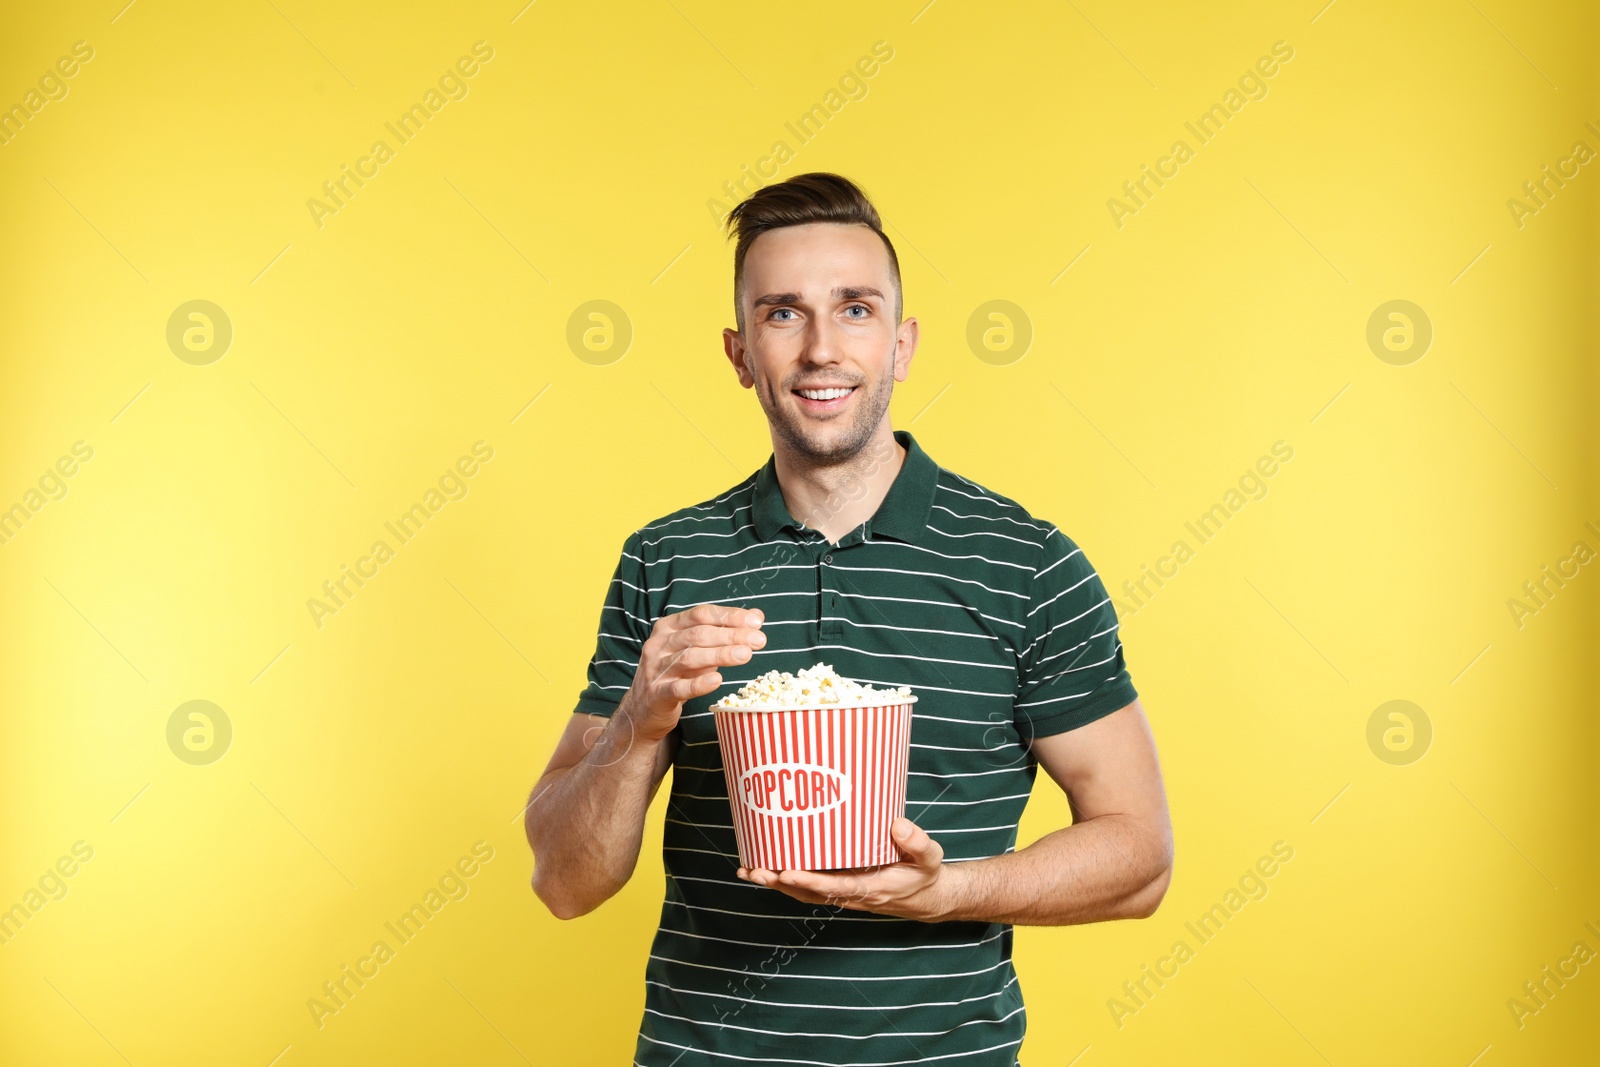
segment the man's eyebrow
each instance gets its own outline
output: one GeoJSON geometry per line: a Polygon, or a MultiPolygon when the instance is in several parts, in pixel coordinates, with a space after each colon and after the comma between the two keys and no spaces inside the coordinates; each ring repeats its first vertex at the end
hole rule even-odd
{"type": "MultiPolygon", "coordinates": [[[[878,289],[868,286],[846,286],[833,289],[833,296],[841,300],[850,300],[873,297],[883,300],[885,295],[878,289]]],[[[765,294],[755,299],[752,304],[753,308],[770,305],[798,304],[802,302],[802,294],[791,292],[765,294]]]]}

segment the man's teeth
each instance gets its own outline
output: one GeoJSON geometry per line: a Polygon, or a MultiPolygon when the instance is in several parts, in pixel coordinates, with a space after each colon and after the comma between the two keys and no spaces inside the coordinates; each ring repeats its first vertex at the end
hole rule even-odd
{"type": "Polygon", "coordinates": [[[829,389],[805,389],[799,390],[800,394],[808,399],[819,400],[829,400],[848,395],[853,388],[831,388],[829,389]]]}

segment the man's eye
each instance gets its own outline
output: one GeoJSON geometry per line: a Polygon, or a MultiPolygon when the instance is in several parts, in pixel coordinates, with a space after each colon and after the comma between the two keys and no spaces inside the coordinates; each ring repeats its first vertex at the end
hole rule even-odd
{"type": "Polygon", "coordinates": [[[775,318],[777,315],[785,313],[792,313],[792,309],[786,308],[776,308],[769,315],[769,319],[775,318]]]}
{"type": "MultiPolygon", "coordinates": [[[[859,304],[855,305],[851,305],[846,311],[854,311],[858,310],[870,315],[871,309],[864,305],[859,304]]],[[[853,316],[856,317],[865,317],[864,316],[853,316]]]]}

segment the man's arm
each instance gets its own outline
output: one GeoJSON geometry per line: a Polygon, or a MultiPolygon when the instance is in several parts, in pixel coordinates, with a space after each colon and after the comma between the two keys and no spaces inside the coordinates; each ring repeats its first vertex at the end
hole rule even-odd
{"type": "Polygon", "coordinates": [[[927,921],[962,920],[1037,925],[1064,925],[1152,915],[1166,892],[1173,862],[1172,832],[1153,737],[1138,700],[1124,708],[1071,731],[1033,739],[1032,750],[1040,765],[1066,792],[1076,821],[1020,850],[985,859],[944,864],[942,847],[908,819],[898,820],[893,833],[907,860],[858,874],[740,869],[739,876],[780,890],[807,903],[828,904],[927,921]]]}
{"type": "Polygon", "coordinates": [[[531,888],[558,918],[569,919],[586,913],[620,890],[635,869],[641,845],[645,816],[677,748],[677,734],[655,741],[640,738],[629,714],[621,705],[611,717],[573,713],[543,774],[535,785],[524,813],[525,832],[536,858],[531,888]]]}
{"type": "Polygon", "coordinates": [[[590,912],[623,887],[637,864],[646,812],[677,747],[675,728],[684,702],[713,692],[723,683],[718,668],[745,663],[766,641],[759,629],[765,618],[761,611],[703,604],[657,620],[644,644],[628,690],[608,721],[597,727],[588,715],[574,714],[524,811],[525,831],[536,860],[531,887],[558,918],[573,918],[590,912]]]}

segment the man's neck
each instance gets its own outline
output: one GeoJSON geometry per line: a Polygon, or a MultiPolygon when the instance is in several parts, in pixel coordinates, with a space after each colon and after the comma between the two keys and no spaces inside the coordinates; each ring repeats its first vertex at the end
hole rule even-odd
{"type": "Polygon", "coordinates": [[[903,465],[907,450],[895,439],[886,418],[879,431],[860,453],[851,459],[837,464],[812,465],[774,442],[775,472],[788,512],[802,524],[823,534],[828,541],[836,543],[844,534],[859,526],[876,513],[903,465]]]}

